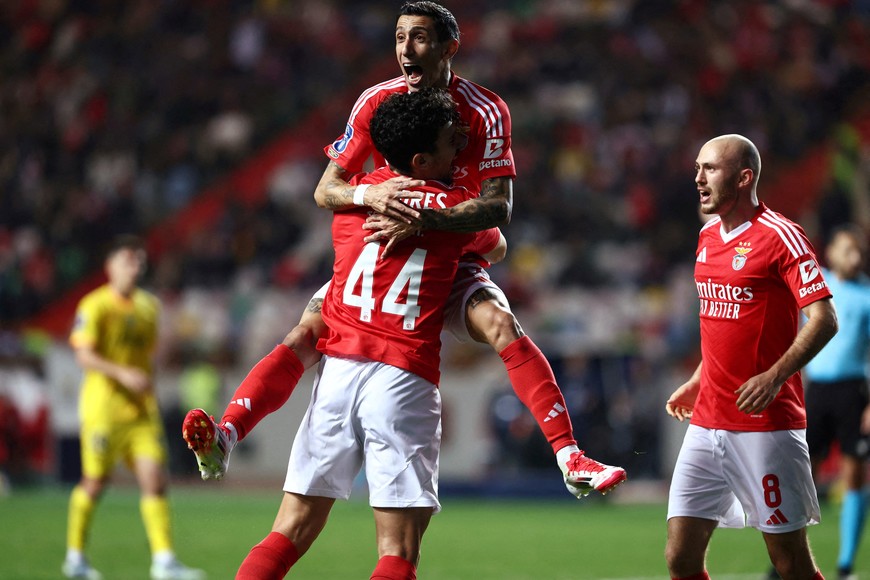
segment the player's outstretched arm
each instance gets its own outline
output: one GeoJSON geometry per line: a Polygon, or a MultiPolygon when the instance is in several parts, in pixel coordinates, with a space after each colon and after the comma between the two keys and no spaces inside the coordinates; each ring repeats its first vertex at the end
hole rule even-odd
{"type": "Polygon", "coordinates": [[[378,184],[353,186],[348,183],[349,174],[334,161],[330,161],[315,190],[314,197],[318,206],[322,208],[337,211],[363,205],[370,207],[375,211],[406,223],[417,223],[421,214],[401,201],[405,199],[418,199],[422,197],[422,193],[410,190],[424,185],[425,181],[402,176],[393,178],[378,184]]]}
{"type": "Polygon", "coordinates": [[[800,330],[792,344],[770,369],[751,378],[737,390],[737,405],[740,411],[748,414],[757,413],[766,408],[776,397],[785,381],[804,367],[838,331],[837,317],[833,302],[829,297],[809,304],[802,309],[807,321],[800,330]]]}
{"type": "Polygon", "coordinates": [[[424,210],[421,214],[421,220],[423,228],[457,232],[475,232],[494,227],[506,225],[510,222],[512,207],[513,179],[509,177],[497,177],[483,181],[479,198],[471,199],[449,208],[436,210],[424,210]]]}
{"type": "Polygon", "coordinates": [[[683,421],[691,418],[695,402],[697,398],[700,388],[700,379],[702,364],[700,363],[690,379],[674,391],[668,399],[666,403],[665,409],[668,414],[682,422],[683,421]]]}

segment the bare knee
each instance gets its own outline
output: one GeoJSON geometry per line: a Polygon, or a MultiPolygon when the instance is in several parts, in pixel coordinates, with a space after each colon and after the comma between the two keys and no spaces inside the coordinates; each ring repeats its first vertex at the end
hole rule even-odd
{"type": "Polygon", "coordinates": [[[94,501],[99,500],[103,493],[107,484],[107,479],[103,478],[92,478],[84,477],[80,480],[79,487],[94,501]]]}
{"type": "Polygon", "coordinates": [[[674,517],[668,520],[668,532],[665,556],[670,575],[677,578],[691,576],[705,571],[705,562],[707,547],[717,522],[698,518],[684,517],[674,517]]]}
{"type": "Polygon", "coordinates": [[[490,298],[476,303],[469,302],[467,306],[467,318],[469,334],[477,341],[489,343],[498,353],[511,343],[524,335],[519,323],[507,305],[494,298],[490,298]]]}
{"type": "Polygon", "coordinates": [[[795,531],[782,534],[763,533],[771,562],[782,579],[789,580],[808,580],[814,577],[817,570],[807,538],[805,529],[795,531]]]}
{"type": "Polygon", "coordinates": [[[700,573],[704,568],[704,553],[698,554],[687,546],[669,539],[666,545],[665,554],[665,558],[669,572],[672,577],[685,577],[700,573]]]}
{"type": "Polygon", "coordinates": [[[293,351],[306,369],[317,363],[321,359],[321,354],[316,348],[317,341],[320,337],[317,326],[300,323],[287,334],[282,343],[293,351]]]}
{"type": "Polygon", "coordinates": [[[289,493],[285,493],[271,531],[281,533],[292,541],[300,556],[307,551],[319,535],[325,526],[334,500],[330,498],[307,496],[289,493]]]}
{"type": "Polygon", "coordinates": [[[385,556],[396,556],[410,562],[416,566],[419,561],[422,539],[432,514],[432,508],[405,508],[401,509],[385,508],[374,508],[379,559],[385,556]]]}

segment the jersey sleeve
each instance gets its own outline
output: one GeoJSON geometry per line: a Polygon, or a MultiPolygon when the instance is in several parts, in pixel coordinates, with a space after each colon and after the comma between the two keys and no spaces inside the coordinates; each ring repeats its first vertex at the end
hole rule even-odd
{"type": "Polygon", "coordinates": [[[88,347],[92,347],[97,344],[99,333],[99,320],[100,316],[99,307],[97,301],[93,299],[93,295],[85,297],[79,304],[77,308],[72,330],[69,340],[70,344],[73,348],[88,347]]]}
{"type": "Polygon", "coordinates": [[[800,309],[817,300],[828,298],[832,296],[824,277],[822,270],[818,263],[813,247],[802,228],[798,224],[791,223],[782,226],[778,233],[784,242],[780,253],[780,274],[794,296],[800,309]]]}
{"type": "Polygon", "coordinates": [[[491,228],[480,232],[476,232],[473,239],[463,247],[462,254],[472,253],[482,256],[493,250],[498,244],[501,237],[500,229],[496,228],[491,228]]]}
{"type": "Polygon", "coordinates": [[[370,123],[378,104],[383,100],[378,93],[372,94],[371,89],[362,93],[354,105],[346,125],[345,132],[332,143],[324,148],[326,155],[351,175],[362,171],[367,159],[376,153],[370,134],[370,123]]]}
{"type": "Polygon", "coordinates": [[[477,120],[482,125],[479,129],[483,134],[484,138],[477,142],[478,151],[474,152],[474,158],[479,160],[478,168],[481,184],[484,180],[500,177],[516,178],[516,170],[511,145],[511,117],[507,104],[500,98],[492,93],[488,93],[490,97],[477,109],[480,114],[477,120]]]}

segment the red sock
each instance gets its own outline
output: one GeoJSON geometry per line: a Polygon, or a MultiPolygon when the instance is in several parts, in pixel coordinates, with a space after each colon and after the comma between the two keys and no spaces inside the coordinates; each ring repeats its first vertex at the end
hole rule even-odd
{"type": "Polygon", "coordinates": [[[305,369],[293,350],[280,343],[265,357],[256,364],[236,390],[221,420],[223,422],[231,422],[236,429],[240,442],[254,426],[266,416],[281,407],[290,397],[305,369]]]}
{"type": "Polygon", "coordinates": [[[412,563],[402,558],[395,556],[383,556],[378,562],[369,580],[416,580],[416,568],[412,563]]]}
{"type": "Polygon", "coordinates": [[[706,570],[705,570],[700,573],[685,577],[677,578],[672,576],[672,580],[710,580],[710,577],[706,570]]]}
{"type": "Polygon", "coordinates": [[[568,445],[576,445],[573,434],[570,418],[567,412],[564,398],[556,382],[551,366],[540,350],[528,336],[524,336],[507,345],[499,354],[505,364],[512,387],[519,398],[529,409],[555,452],[568,445]]]}
{"type": "Polygon", "coordinates": [[[236,580],[280,580],[284,578],[290,569],[300,557],[296,548],[292,541],[285,536],[277,532],[271,532],[265,539],[253,547],[241,565],[236,575],[236,580]]]}

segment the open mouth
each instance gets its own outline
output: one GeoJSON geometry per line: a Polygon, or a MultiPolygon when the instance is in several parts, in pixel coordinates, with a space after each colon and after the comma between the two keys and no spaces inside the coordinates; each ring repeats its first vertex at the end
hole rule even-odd
{"type": "Polygon", "coordinates": [[[423,68],[419,65],[405,63],[407,64],[403,64],[404,73],[409,83],[413,85],[419,84],[422,80],[423,76],[423,68]]]}

